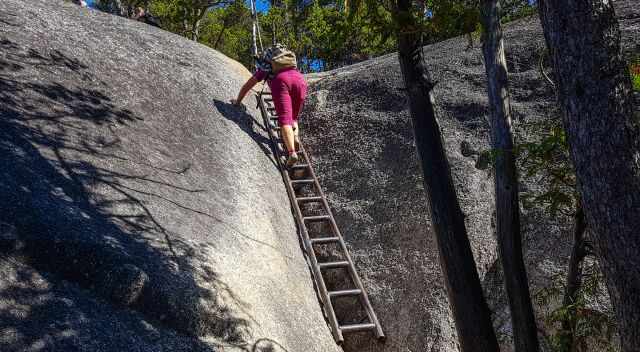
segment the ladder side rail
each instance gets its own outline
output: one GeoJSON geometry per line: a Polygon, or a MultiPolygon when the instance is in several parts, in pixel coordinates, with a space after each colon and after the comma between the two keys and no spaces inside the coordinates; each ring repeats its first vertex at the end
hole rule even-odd
{"type": "MultiPolygon", "coordinates": [[[[344,338],[335,314],[335,312],[324,281],[306,226],[303,219],[303,215],[296,199],[295,192],[291,184],[287,169],[282,164],[281,156],[277,146],[278,143],[275,135],[269,125],[266,125],[268,129],[271,141],[275,147],[274,154],[278,160],[282,176],[285,182],[285,186],[296,215],[296,221],[301,232],[305,250],[311,261],[312,271],[314,277],[317,285],[320,291],[320,296],[324,305],[324,309],[332,328],[332,332],[337,343],[340,344],[344,342],[344,338]]],[[[263,120],[268,121],[263,99],[259,96],[259,104],[263,116],[263,120]]]]}
{"type": "Polygon", "coordinates": [[[309,172],[314,180],[319,194],[322,199],[322,203],[330,218],[330,222],[334,233],[338,238],[346,259],[349,263],[349,271],[356,286],[356,287],[362,291],[362,295],[361,297],[366,313],[370,320],[375,326],[375,334],[378,339],[384,339],[385,336],[375,312],[374,311],[369,299],[368,295],[360,278],[355,268],[355,266],[344,241],[344,239],[336,223],[326,197],[321,187],[311,164],[311,160],[301,144],[300,149],[301,147],[308,165],[309,172]]]}

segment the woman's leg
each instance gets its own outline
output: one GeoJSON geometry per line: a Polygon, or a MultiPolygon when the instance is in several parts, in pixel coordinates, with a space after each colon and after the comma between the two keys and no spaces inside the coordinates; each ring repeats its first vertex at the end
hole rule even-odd
{"type": "Polygon", "coordinates": [[[300,139],[299,135],[300,131],[299,127],[298,122],[297,120],[294,120],[293,125],[292,123],[294,138],[294,142],[296,151],[300,150],[299,149],[300,139]]]}
{"type": "Polygon", "coordinates": [[[288,152],[288,157],[286,163],[288,167],[292,166],[299,160],[296,151],[293,127],[294,123],[293,114],[292,98],[286,84],[282,81],[277,82],[272,82],[272,92],[277,113],[278,113],[278,119],[281,129],[281,135],[285,146],[288,152]]]}
{"type": "Polygon", "coordinates": [[[285,146],[287,150],[290,155],[296,152],[295,145],[294,133],[292,125],[281,125],[282,129],[281,130],[282,137],[284,141],[285,146]]]}
{"type": "Polygon", "coordinates": [[[296,150],[299,149],[300,138],[299,136],[300,130],[298,124],[298,119],[304,104],[304,100],[306,99],[307,87],[306,83],[302,75],[298,75],[295,79],[293,83],[290,83],[291,88],[291,98],[292,102],[293,118],[294,142],[296,146],[296,150]]]}
{"type": "Polygon", "coordinates": [[[281,128],[281,134],[285,146],[289,154],[295,153],[293,126],[294,123],[292,99],[287,84],[281,79],[278,77],[271,82],[272,95],[277,114],[278,114],[278,121],[281,128]]]}

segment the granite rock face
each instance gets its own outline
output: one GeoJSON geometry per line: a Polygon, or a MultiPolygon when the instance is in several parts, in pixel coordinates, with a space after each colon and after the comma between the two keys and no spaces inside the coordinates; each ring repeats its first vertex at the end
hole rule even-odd
{"type": "Polygon", "coordinates": [[[245,111],[227,105],[250,73],[240,64],[211,49],[148,25],[78,7],[64,1],[0,0],[0,225],[0,350],[7,351],[338,351],[323,317],[299,243],[284,186],[257,121],[258,111],[251,106],[245,111]]]}
{"type": "MultiPolygon", "coordinates": [[[[154,27],[78,7],[59,0],[1,0],[0,5],[0,351],[186,351],[339,352],[324,320],[299,243],[286,194],[251,100],[244,111],[227,105],[249,74],[245,68],[217,52],[154,27]]],[[[308,77],[314,83],[303,120],[304,139],[388,338],[385,344],[374,342],[369,334],[348,335],[345,351],[458,351],[434,242],[397,59],[393,54],[334,71],[308,77]]],[[[452,168],[479,270],[501,339],[508,347],[510,326],[493,236],[492,180],[480,153],[489,147],[484,69],[479,49],[464,51],[467,39],[454,39],[424,48],[438,84],[435,93],[452,168]]],[[[538,21],[532,17],[508,26],[506,37],[518,138],[531,138],[531,125],[554,116],[553,92],[536,69],[544,43],[538,21]]],[[[563,274],[569,249],[568,222],[534,210],[522,214],[527,264],[533,291],[545,286],[553,274],[563,274]]],[[[626,53],[639,53],[640,14],[633,0],[617,1],[626,53]]],[[[525,181],[522,188],[534,192],[540,185],[525,181]]]]}
{"type": "MultiPolygon", "coordinates": [[[[404,86],[396,53],[332,71],[307,76],[313,82],[302,125],[305,146],[311,151],[318,174],[387,336],[386,344],[372,342],[368,335],[352,336],[345,345],[345,350],[355,352],[458,351],[452,319],[450,314],[434,236],[431,232],[427,204],[417,157],[404,86]]],[[[427,63],[436,81],[435,100],[459,199],[463,209],[474,254],[487,299],[494,314],[494,322],[505,351],[510,349],[511,330],[507,301],[504,293],[494,234],[493,179],[481,152],[490,148],[486,76],[480,47],[465,51],[467,38],[456,38],[424,47],[427,63]]],[[[539,122],[558,117],[553,90],[539,72],[539,60],[545,46],[538,18],[532,17],[509,24],[505,31],[515,129],[519,142],[534,138],[533,130],[539,122]]],[[[524,254],[533,293],[549,285],[552,277],[564,275],[571,244],[570,219],[549,217],[541,209],[528,209],[522,216],[524,254]]],[[[633,1],[616,1],[616,7],[622,30],[622,40],[627,56],[640,55],[640,10],[633,1]]],[[[526,178],[520,190],[530,192],[540,191],[540,185],[526,178]]],[[[538,317],[542,317],[542,307],[535,306],[538,317]]]]}

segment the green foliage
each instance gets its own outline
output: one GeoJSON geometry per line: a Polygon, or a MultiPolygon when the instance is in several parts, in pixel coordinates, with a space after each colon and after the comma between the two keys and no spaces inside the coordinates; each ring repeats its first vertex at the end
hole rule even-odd
{"type": "Polygon", "coordinates": [[[217,7],[227,5],[233,2],[228,0],[150,0],[149,9],[155,16],[159,17],[163,28],[170,31],[184,36],[193,40],[197,40],[201,29],[201,22],[207,12],[217,7]]]}
{"type": "Polygon", "coordinates": [[[199,42],[220,51],[226,55],[244,64],[245,66],[250,67],[253,61],[251,50],[252,41],[251,24],[252,23],[250,10],[242,0],[237,0],[227,6],[221,6],[209,11],[201,21],[201,27],[198,38],[199,42]]]}
{"type": "MultiPolygon", "coordinates": [[[[285,44],[296,53],[303,72],[315,69],[330,69],[350,64],[395,51],[397,24],[410,18],[412,22],[410,30],[425,32],[425,43],[430,43],[467,33],[475,33],[477,38],[479,16],[477,0],[431,0],[424,2],[416,1],[413,12],[394,19],[391,14],[395,4],[395,0],[273,0],[268,13],[258,14],[265,47],[274,41],[285,44]],[[309,64],[313,61],[317,64],[313,67],[309,64]],[[319,62],[323,67],[316,67],[319,62]]],[[[96,0],[100,9],[132,18],[140,7],[158,19],[162,28],[212,47],[250,67],[252,63],[251,52],[251,24],[250,11],[244,0],[96,0]]],[[[510,14],[515,13],[513,7],[522,10],[522,3],[515,0],[506,0],[505,6],[510,14]]],[[[524,9],[531,8],[525,4],[524,9]]]]}
{"type": "Polygon", "coordinates": [[[630,73],[633,87],[634,91],[640,92],[640,58],[639,56],[630,66],[630,73]]]}
{"type": "Polygon", "coordinates": [[[613,318],[613,312],[600,310],[604,302],[599,302],[597,298],[606,296],[606,290],[603,284],[604,278],[596,263],[584,267],[583,282],[577,293],[575,301],[567,305],[561,305],[556,308],[548,308],[552,306],[554,301],[562,300],[562,295],[566,289],[560,275],[554,277],[550,286],[540,290],[533,296],[538,305],[544,309],[545,324],[551,333],[545,335],[546,342],[554,352],[611,351],[616,351],[612,342],[615,331],[615,324],[613,318]],[[565,322],[571,322],[570,326],[574,327],[573,331],[564,331],[562,327],[565,322]],[[574,349],[570,351],[567,350],[569,336],[573,336],[573,343],[574,349]]]}
{"type": "Polygon", "coordinates": [[[501,0],[502,10],[502,21],[506,23],[515,20],[525,17],[535,15],[537,12],[537,4],[530,5],[528,1],[518,0],[501,0]]]}
{"type": "MultiPolygon", "coordinates": [[[[553,283],[548,287],[539,291],[535,296],[539,306],[546,310],[545,319],[549,333],[546,337],[548,345],[556,352],[576,352],[596,350],[601,351],[613,351],[612,339],[615,332],[612,312],[594,309],[606,304],[594,304],[594,299],[608,295],[603,287],[604,279],[596,264],[585,265],[583,271],[582,284],[579,288],[574,302],[551,309],[552,301],[561,300],[566,289],[562,276],[553,277],[553,283]],[[571,351],[566,350],[572,337],[575,350],[571,351]],[[574,327],[573,331],[563,331],[563,325],[574,327]]],[[[575,173],[569,155],[569,147],[566,134],[558,120],[533,126],[538,137],[535,141],[518,145],[517,152],[524,176],[544,186],[543,191],[523,193],[521,198],[524,208],[544,208],[551,216],[564,215],[573,218],[578,197],[575,173]]]]}
{"type": "Polygon", "coordinates": [[[373,3],[369,6],[343,14],[343,19],[340,21],[339,30],[337,34],[338,39],[341,44],[337,49],[333,58],[336,66],[340,66],[346,64],[350,64],[370,58],[395,51],[396,45],[395,33],[393,29],[391,12],[386,9],[381,2],[373,3]]]}
{"type": "Polygon", "coordinates": [[[559,213],[569,216],[573,215],[577,197],[576,182],[574,170],[569,158],[569,151],[566,133],[557,121],[552,122],[536,126],[538,130],[536,135],[540,136],[538,141],[520,144],[517,148],[518,155],[526,178],[535,178],[537,182],[546,185],[545,190],[540,193],[523,193],[521,197],[524,208],[543,207],[554,217],[559,213]]]}
{"type": "MultiPolygon", "coordinates": [[[[572,217],[575,211],[575,206],[577,198],[576,179],[572,164],[569,157],[569,148],[565,131],[557,120],[531,126],[534,130],[538,140],[519,144],[513,149],[518,161],[521,172],[525,179],[529,179],[533,182],[544,186],[542,192],[522,192],[520,198],[525,209],[537,208],[546,210],[552,216],[563,215],[572,217]]],[[[480,169],[489,169],[493,166],[499,150],[492,149],[480,152],[475,166],[480,169]]]]}
{"type": "Polygon", "coordinates": [[[427,21],[426,35],[430,42],[435,42],[456,36],[475,32],[480,21],[480,13],[478,4],[474,1],[456,1],[446,0],[444,1],[434,1],[432,5],[428,8],[433,14],[431,19],[427,21]]]}

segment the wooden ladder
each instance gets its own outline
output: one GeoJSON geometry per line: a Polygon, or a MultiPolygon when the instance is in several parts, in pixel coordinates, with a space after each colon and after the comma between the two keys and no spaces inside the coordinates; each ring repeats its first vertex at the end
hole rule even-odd
{"type": "Polygon", "coordinates": [[[379,340],[384,340],[385,336],[355,267],[342,236],[338,228],[326,197],[312,168],[310,159],[301,142],[298,153],[300,159],[297,165],[290,168],[285,167],[286,149],[281,138],[278,120],[270,93],[263,93],[257,95],[258,105],[261,111],[264,125],[267,130],[272,143],[273,151],[282,175],[287,190],[297,223],[302,244],[309,260],[319,297],[336,342],[341,345],[344,341],[343,333],[350,333],[371,331],[379,340]],[[334,306],[334,301],[344,297],[357,297],[359,307],[366,315],[366,321],[341,324],[338,320],[334,306]],[[339,275],[344,282],[348,281],[351,287],[328,290],[326,277],[328,272],[333,269],[339,275]],[[320,262],[318,252],[322,250],[320,246],[335,245],[338,259],[320,262]],[[315,214],[304,214],[309,205],[315,206],[315,214]],[[318,224],[328,224],[328,231],[317,231],[318,224]]]}

